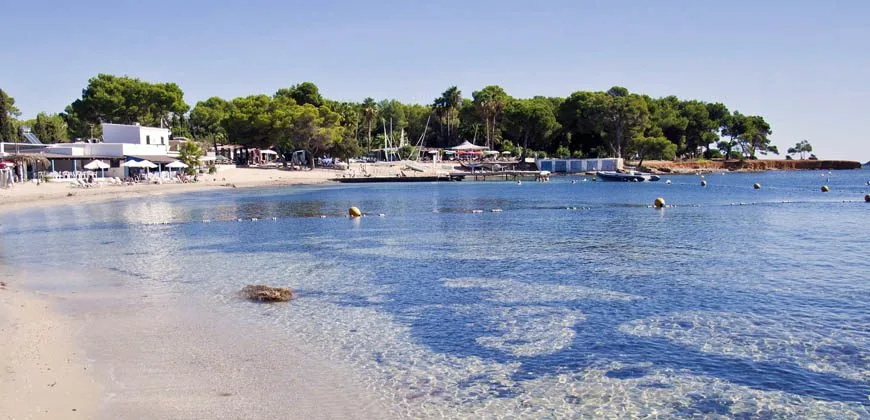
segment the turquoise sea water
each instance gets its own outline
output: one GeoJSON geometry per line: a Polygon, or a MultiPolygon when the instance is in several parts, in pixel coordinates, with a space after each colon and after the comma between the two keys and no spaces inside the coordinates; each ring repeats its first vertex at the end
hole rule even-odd
{"type": "Polygon", "coordinates": [[[709,174],[704,189],[698,176],[673,176],[656,183],[602,183],[566,176],[547,183],[464,182],[417,185],[383,184],[223,191],[33,210],[4,215],[0,227],[0,257],[4,263],[25,268],[95,268],[117,275],[81,284],[51,283],[54,288],[85,289],[116,285],[207,297],[227,315],[263,329],[292,332],[328,357],[350,364],[401,413],[410,417],[514,416],[545,417],[723,416],[753,418],[870,416],[870,235],[867,225],[870,204],[864,202],[870,171],[709,174]],[[247,283],[288,284],[300,295],[292,304],[265,307],[240,301],[234,293],[247,283]],[[354,221],[343,216],[349,206],[359,206],[369,216],[354,221]],[[673,207],[657,210],[649,207],[657,196],[673,207]]]}

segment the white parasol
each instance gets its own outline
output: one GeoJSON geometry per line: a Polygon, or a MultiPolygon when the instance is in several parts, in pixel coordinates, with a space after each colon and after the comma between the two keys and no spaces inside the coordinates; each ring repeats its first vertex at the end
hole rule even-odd
{"type": "Polygon", "coordinates": [[[98,160],[94,160],[90,162],[83,166],[85,169],[92,170],[100,169],[101,173],[101,177],[105,178],[105,170],[111,167],[110,165],[102,161],[98,160]]]}

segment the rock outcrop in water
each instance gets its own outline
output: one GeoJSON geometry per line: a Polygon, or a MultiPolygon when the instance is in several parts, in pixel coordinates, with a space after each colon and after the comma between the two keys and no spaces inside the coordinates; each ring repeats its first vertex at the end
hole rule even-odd
{"type": "Polygon", "coordinates": [[[274,287],[263,285],[247,285],[241,290],[241,294],[248,299],[260,302],[286,302],[293,298],[293,293],[289,288],[281,287],[274,287]]]}

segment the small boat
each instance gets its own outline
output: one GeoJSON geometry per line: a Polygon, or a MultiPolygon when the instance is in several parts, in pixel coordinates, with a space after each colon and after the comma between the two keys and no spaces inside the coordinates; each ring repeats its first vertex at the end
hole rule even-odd
{"type": "Polygon", "coordinates": [[[596,171],[596,177],[602,181],[617,182],[638,182],[657,181],[661,178],[657,175],[639,172],[631,170],[633,171],[620,172],[618,171],[596,171]]]}

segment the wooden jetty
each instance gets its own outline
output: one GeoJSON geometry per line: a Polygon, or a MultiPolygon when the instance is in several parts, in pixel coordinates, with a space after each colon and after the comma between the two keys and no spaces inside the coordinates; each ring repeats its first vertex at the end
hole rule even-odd
{"type": "Polygon", "coordinates": [[[355,177],[333,178],[332,181],[343,183],[376,183],[399,182],[407,183],[410,182],[446,182],[461,181],[468,175],[463,173],[452,173],[447,175],[433,176],[365,176],[355,177]]]}
{"type": "Polygon", "coordinates": [[[458,172],[451,173],[451,176],[457,176],[462,175],[467,179],[477,181],[505,181],[532,180],[544,182],[549,181],[550,177],[550,172],[546,171],[523,171],[516,170],[512,171],[486,171],[464,172],[458,172]]]}

